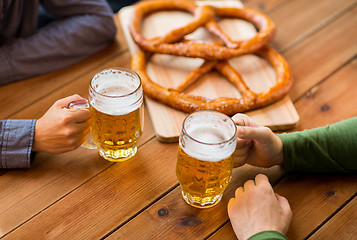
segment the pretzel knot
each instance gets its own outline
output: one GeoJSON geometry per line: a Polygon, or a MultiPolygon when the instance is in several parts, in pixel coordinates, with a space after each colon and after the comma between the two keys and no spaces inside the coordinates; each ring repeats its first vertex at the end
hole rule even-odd
{"type": "Polygon", "coordinates": [[[147,1],[137,4],[130,29],[133,39],[141,48],[132,56],[131,67],[141,77],[145,94],[150,97],[172,107],[188,113],[203,109],[217,110],[228,115],[232,115],[239,112],[243,112],[265,106],[281,99],[288,93],[292,85],[292,79],[288,64],[284,58],[267,44],[271,39],[275,29],[273,22],[265,15],[255,10],[234,8],[218,8],[210,6],[203,6],[199,7],[191,1],[181,0],[183,1],[147,1]],[[174,89],[164,87],[152,81],[146,72],[146,63],[153,53],[157,53],[202,58],[207,60],[198,68],[194,70],[181,84],[174,89]],[[260,93],[255,93],[249,89],[237,71],[228,63],[227,59],[249,53],[253,53],[263,58],[271,64],[275,71],[276,79],[276,84],[260,93]],[[179,10],[191,12],[194,16],[194,20],[184,27],[176,29],[162,37],[149,40],[145,39],[140,33],[141,23],[144,17],[150,13],[164,10],[179,10]],[[242,98],[233,98],[223,97],[215,99],[210,99],[200,96],[185,94],[184,90],[207,73],[213,70],[217,71],[235,85],[241,94],[242,98]],[[234,42],[227,37],[214,21],[216,16],[220,17],[239,18],[253,22],[260,31],[250,40],[234,42]],[[204,26],[212,33],[220,38],[223,43],[208,44],[185,40],[184,36],[193,32],[200,26],[204,26]]]}
{"type": "Polygon", "coordinates": [[[260,12],[252,9],[228,8],[219,8],[207,5],[201,6],[197,6],[194,2],[184,0],[178,1],[145,1],[137,4],[135,9],[132,23],[130,29],[133,40],[143,49],[152,52],[190,57],[196,57],[211,60],[221,60],[255,52],[257,50],[268,43],[273,38],[275,31],[275,25],[267,16],[260,12]],[[185,26],[177,29],[173,30],[161,38],[148,40],[141,33],[141,24],[145,16],[156,11],[164,11],[167,10],[179,10],[188,12],[194,14],[194,20],[185,26]],[[220,29],[215,21],[215,17],[228,18],[237,18],[252,22],[259,30],[257,34],[252,38],[245,41],[233,41],[220,29]],[[203,25],[207,30],[222,40],[225,46],[214,44],[194,42],[193,41],[179,42],[184,36],[193,32],[203,25]]]}

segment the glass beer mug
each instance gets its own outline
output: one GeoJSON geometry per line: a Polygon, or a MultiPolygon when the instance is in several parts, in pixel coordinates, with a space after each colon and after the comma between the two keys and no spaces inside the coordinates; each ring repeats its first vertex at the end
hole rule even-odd
{"type": "Polygon", "coordinates": [[[74,101],[70,104],[69,108],[80,108],[89,107],[91,112],[91,129],[87,139],[82,146],[88,148],[97,148],[101,156],[107,160],[117,162],[124,161],[134,156],[137,151],[137,142],[142,134],[143,130],[143,91],[140,77],[133,70],[122,68],[110,68],[95,74],[90,83],[88,104],[74,101]]]}
{"type": "Polygon", "coordinates": [[[183,198],[189,205],[200,208],[206,208],[214,206],[221,200],[224,191],[231,180],[233,164],[233,154],[236,148],[237,140],[237,132],[234,121],[226,115],[216,111],[207,110],[203,110],[192,113],[185,118],[179,140],[178,156],[176,170],[177,177],[181,187],[183,198]]]}

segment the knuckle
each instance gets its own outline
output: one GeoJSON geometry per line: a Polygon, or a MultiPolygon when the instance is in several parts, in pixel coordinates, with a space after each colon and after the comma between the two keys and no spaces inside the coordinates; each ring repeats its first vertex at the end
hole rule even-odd
{"type": "Polygon", "coordinates": [[[260,184],[256,186],[261,190],[259,191],[261,191],[265,193],[268,193],[273,192],[273,191],[272,187],[268,184],[260,184]]]}
{"type": "Polygon", "coordinates": [[[270,128],[263,126],[262,125],[261,130],[265,133],[270,133],[271,132],[270,128]]]}
{"type": "Polygon", "coordinates": [[[65,128],[63,132],[63,136],[66,137],[70,142],[76,133],[74,129],[72,128],[65,128]]]}
{"type": "Polygon", "coordinates": [[[71,122],[72,119],[70,115],[65,113],[66,114],[61,115],[59,118],[59,122],[61,125],[65,125],[71,122]]]}

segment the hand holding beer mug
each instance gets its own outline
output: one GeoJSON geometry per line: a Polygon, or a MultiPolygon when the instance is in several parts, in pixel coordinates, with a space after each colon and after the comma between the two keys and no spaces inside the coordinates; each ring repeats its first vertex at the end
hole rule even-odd
{"type": "Polygon", "coordinates": [[[206,208],[214,206],[221,200],[224,191],[231,180],[233,164],[233,154],[236,148],[237,138],[236,126],[232,119],[220,112],[208,110],[203,110],[192,113],[185,118],[180,136],[176,171],[177,177],[181,186],[183,198],[189,205],[200,208],[206,208]]]}
{"type": "MultiPolygon", "coordinates": [[[[143,130],[143,92],[140,77],[134,71],[123,68],[113,68],[104,70],[96,74],[91,81],[89,91],[89,98],[88,102],[91,113],[91,130],[86,141],[83,146],[89,148],[97,148],[101,156],[107,160],[117,162],[126,160],[134,156],[137,151],[137,142],[142,134],[143,130]]],[[[74,108],[87,107],[86,104],[73,102],[69,107],[74,108]]]]}

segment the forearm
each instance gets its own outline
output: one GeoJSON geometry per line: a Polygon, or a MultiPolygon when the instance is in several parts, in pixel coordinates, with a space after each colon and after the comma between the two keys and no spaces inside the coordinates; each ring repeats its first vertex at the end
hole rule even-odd
{"type": "Polygon", "coordinates": [[[31,165],[31,158],[32,148],[34,137],[35,126],[36,120],[4,120],[0,121],[0,168],[29,168],[31,165]]]}
{"type": "Polygon", "coordinates": [[[279,135],[283,143],[284,159],[284,167],[287,172],[308,172],[331,173],[346,173],[357,172],[357,163],[356,159],[357,153],[357,118],[353,118],[334,124],[319,128],[298,132],[283,134],[279,135]]]}
{"type": "Polygon", "coordinates": [[[17,39],[11,43],[0,47],[0,60],[3,62],[0,65],[0,85],[5,84],[26,78],[46,73],[66,67],[86,58],[102,49],[110,43],[115,37],[116,30],[112,14],[105,4],[100,1],[52,1],[45,1],[48,9],[52,14],[56,15],[59,19],[40,29],[30,37],[17,39]]]}

